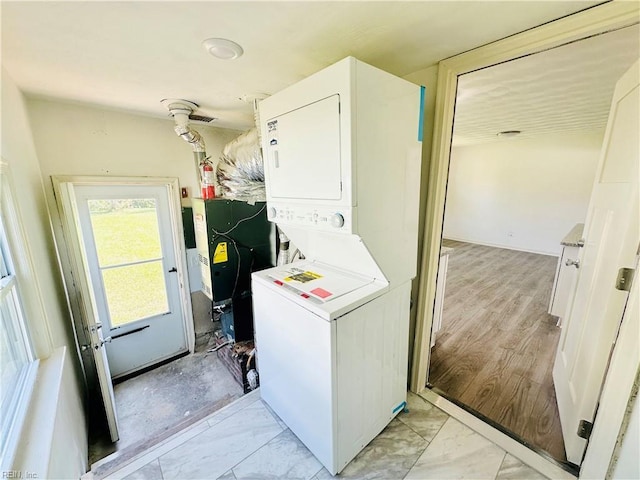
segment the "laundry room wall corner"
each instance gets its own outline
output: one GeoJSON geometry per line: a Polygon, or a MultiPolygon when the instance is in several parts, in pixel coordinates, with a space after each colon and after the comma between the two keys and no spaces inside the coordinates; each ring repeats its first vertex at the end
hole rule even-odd
{"type": "Polygon", "coordinates": [[[438,66],[437,64],[407,75],[404,79],[425,87],[425,98],[423,114],[422,157],[420,187],[419,219],[418,234],[417,274],[412,283],[412,289],[411,293],[412,305],[410,312],[409,345],[408,359],[409,369],[409,378],[411,378],[411,360],[413,356],[419,286],[421,273],[420,268],[420,260],[422,256],[428,180],[431,157],[432,140],[435,115],[435,105],[438,75],[438,66]]]}

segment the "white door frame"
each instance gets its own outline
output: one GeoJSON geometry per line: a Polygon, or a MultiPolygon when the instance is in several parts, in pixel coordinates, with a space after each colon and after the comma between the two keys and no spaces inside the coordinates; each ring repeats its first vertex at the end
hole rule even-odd
{"type": "Polygon", "coordinates": [[[634,24],[640,22],[640,6],[634,2],[619,2],[613,1],[555,21],[448,59],[439,63],[433,139],[427,194],[422,256],[420,264],[420,274],[416,323],[410,385],[412,391],[419,393],[425,390],[430,358],[430,336],[432,324],[439,256],[443,225],[446,189],[447,184],[458,76],[463,74],[542,51],[585,38],[634,24]]]}

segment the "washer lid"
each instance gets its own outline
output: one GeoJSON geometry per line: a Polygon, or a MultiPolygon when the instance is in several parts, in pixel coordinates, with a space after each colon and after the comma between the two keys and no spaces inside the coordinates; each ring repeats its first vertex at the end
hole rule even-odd
{"type": "Polygon", "coordinates": [[[328,265],[309,261],[303,261],[270,269],[268,276],[278,285],[293,290],[304,298],[311,298],[323,303],[327,302],[374,282],[374,279],[337,269],[328,265]]]}

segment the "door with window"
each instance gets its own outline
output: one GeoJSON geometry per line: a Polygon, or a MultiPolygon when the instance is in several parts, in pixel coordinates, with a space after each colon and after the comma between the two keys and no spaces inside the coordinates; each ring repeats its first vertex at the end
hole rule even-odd
{"type": "Polygon", "coordinates": [[[75,185],[74,190],[78,225],[92,292],[94,305],[104,341],[110,370],[113,378],[121,377],[188,351],[177,266],[168,187],[164,185],[75,185]]]}

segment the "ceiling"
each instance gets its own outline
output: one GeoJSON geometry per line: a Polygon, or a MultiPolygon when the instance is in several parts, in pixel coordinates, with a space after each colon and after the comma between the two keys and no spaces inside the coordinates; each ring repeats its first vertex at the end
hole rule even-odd
{"type": "Polygon", "coordinates": [[[496,141],[498,132],[512,130],[523,131],[519,138],[532,138],[544,135],[583,132],[602,134],[605,130],[615,83],[640,56],[640,29],[637,24],[617,31],[600,35],[464,75],[459,76],[454,127],[454,145],[464,145],[496,141]]]}
{"type": "Polygon", "coordinates": [[[72,101],[167,118],[167,110],[159,104],[162,98],[185,98],[202,106],[197,113],[217,117],[216,126],[243,129],[253,125],[252,106],[242,99],[248,95],[273,93],[349,55],[400,76],[418,71],[448,57],[600,3],[596,1],[479,1],[307,2],[232,1],[170,2],[132,1],[114,2],[81,1],[2,2],[2,64],[19,87],[28,95],[72,101]],[[229,38],[241,44],[246,54],[235,60],[220,60],[208,55],[200,43],[211,36],[229,38]]]}

